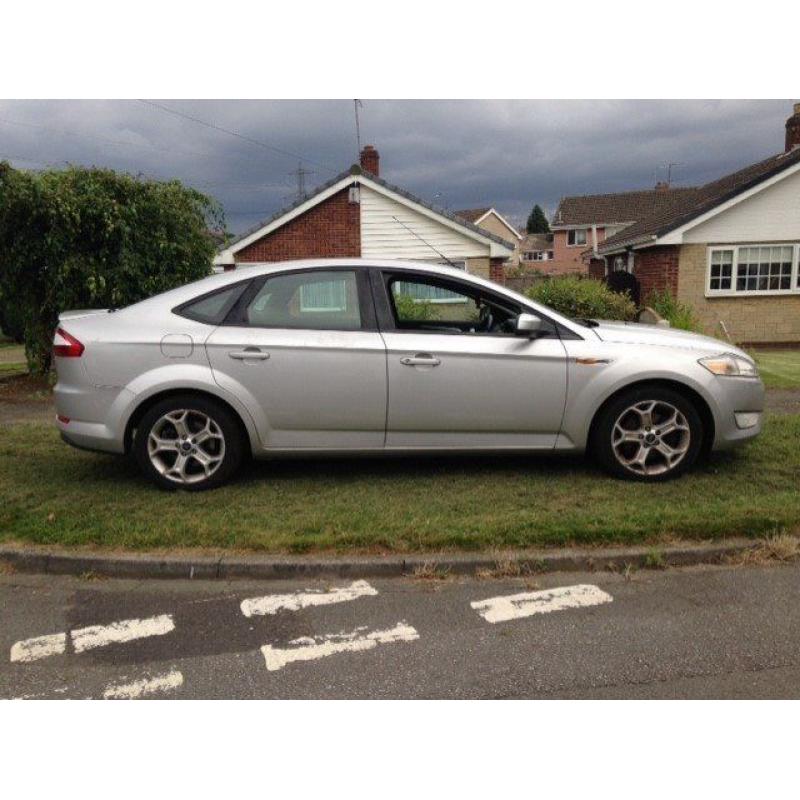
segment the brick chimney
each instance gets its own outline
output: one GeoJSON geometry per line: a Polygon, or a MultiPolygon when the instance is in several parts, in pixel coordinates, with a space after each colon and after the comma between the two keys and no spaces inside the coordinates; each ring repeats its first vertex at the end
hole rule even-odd
{"type": "Polygon", "coordinates": [[[786,130],[785,141],[785,150],[787,153],[800,145],[800,103],[795,103],[792,116],[787,119],[785,126],[786,130]]]}
{"type": "Polygon", "coordinates": [[[363,170],[379,177],[379,161],[380,159],[378,151],[371,145],[367,145],[361,150],[360,157],[360,164],[363,170]]]}

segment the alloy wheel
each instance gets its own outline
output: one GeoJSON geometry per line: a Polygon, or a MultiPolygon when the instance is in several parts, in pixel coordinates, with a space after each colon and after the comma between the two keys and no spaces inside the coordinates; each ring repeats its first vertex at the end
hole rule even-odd
{"type": "Polygon", "coordinates": [[[631,405],[620,414],[613,426],[611,440],[613,452],[618,462],[624,467],[634,473],[648,476],[661,475],[674,469],[684,458],[689,450],[691,442],[690,426],[684,414],[669,402],[658,400],[644,400],[631,405]]]}
{"type": "Polygon", "coordinates": [[[147,442],[148,456],[154,468],[165,478],[179,484],[194,484],[208,479],[220,468],[225,456],[225,439],[219,424],[206,413],[191,409],[175,409],[161,416],[150,429],[147,442]]]}

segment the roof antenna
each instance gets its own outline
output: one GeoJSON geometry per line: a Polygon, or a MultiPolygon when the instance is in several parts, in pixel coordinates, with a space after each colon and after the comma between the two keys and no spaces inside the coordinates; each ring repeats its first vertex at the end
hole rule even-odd
{"type": "Polygon", "coordinates": [[[354,99],[355,124],[356,128],[357,148],[357,157],[360,158],[361,150],[360,128],[359,113],[359,108],[363,108],[363,103],[358,99],[354,99]]]}
{"type": "Polygon", "coordinates": [[[424,244],[436,253],[442,260],[455,269],[459,269],[451,260],[432,245],[424,239],[407,225],[401,221],[395,216],[391,216],[395,221],[407,230],[424,244]]]}

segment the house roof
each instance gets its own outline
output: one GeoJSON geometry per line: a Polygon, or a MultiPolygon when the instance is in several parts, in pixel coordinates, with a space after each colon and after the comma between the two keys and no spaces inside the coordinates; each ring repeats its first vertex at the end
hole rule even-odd
{"type": "Polygon", "coordinates": [[[697,190],[695,187],[632,191],[621,193],[566,197],[561,199],[553,221],[553,227],[580,225],[632,223],[654,214],[667,212],[671,209],[682,207],[697,190]]]}
{"type": "Polygon", "coordinates": [[[465,209],[454,212],[456,216],[480,227],[480,223],[490,214],[493,214],[500,223],[513,234],[516,239],[521,240],[524,236],[493,207],[487,208],[465,209]]]}
{"type": "Polygon", "coordinates": [[[520,246],[520,250],[525,251],[542,251],[551,250],[553,247],[552,237],[547,234],[526,234],[520,246]]]}
{"type": "MultiPolygon", "coordinates": [[[[625,247],[654,240],[687,223],[791,167],[800,164],[800,147],[790,151],[778,154],[699,187],[683,190],[669,190],[673,192],[682,191],[681,197],[676,197],[676,202],[659,206],[654,204],[649,212],[644,214],[633,223],[600,244],[598,251],[603,255],[625,247]]],[[[664,194],[668,193],[654,191],[653,194],[664,194]]]]}
{"type": "Polygon", "coordinates": [[[224,263],[222,256],[231,255],[262,235],[267,235],[284,223],[280,221],[285,217],[287,222],[299,213],[304,213],[306,207],[310,208],[327,198],[327,193],[339,184],[343,184],[343,188],[350,182],[371,185],[392,193],[414,205],[421,207],[468,231],[474,239],[477,236],[513,252],[514,244],[494,234],[455,214],[434,206],[403,189],[393,185],[378,176],[364,170],[360,165],[354,164],[347,170],[341,173],[233,239],[219,249],[215,262],[224,263]]]}
{"type": "Polygon", "coordinates": [[[474,224],[489,213],[493,209],[490,207],[484,207],[486,208],[463,209],[455,211],[454,214],[463,219],[474,224]]]}

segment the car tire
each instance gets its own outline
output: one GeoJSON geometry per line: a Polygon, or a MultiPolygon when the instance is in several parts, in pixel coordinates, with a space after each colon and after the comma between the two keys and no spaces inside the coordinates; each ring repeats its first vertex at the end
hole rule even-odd
{"type": "Polygon", "coordinates": [[[703,449],[704,432],[702,420],[694,403],[680,392],[667,387],[654,384],[640,386],[618,395],[601,410],[593,426],[590,444],[591,452],[604,468],[613,475],[621,478],[646,482],[658,482],[674,479],[691,467],[697,460],[703,449]]]}
{"type": "Polygon", "coordinates": [[[158,402],[145,412],[137,426],[133,442],[133,454],[142,472],[162,489],[200,491],[216,488],[229,480],[240,466],[246,450],[240,426],[230,410],[215,400],[199,395],[187,394],[173,396],[158,402]]]}

